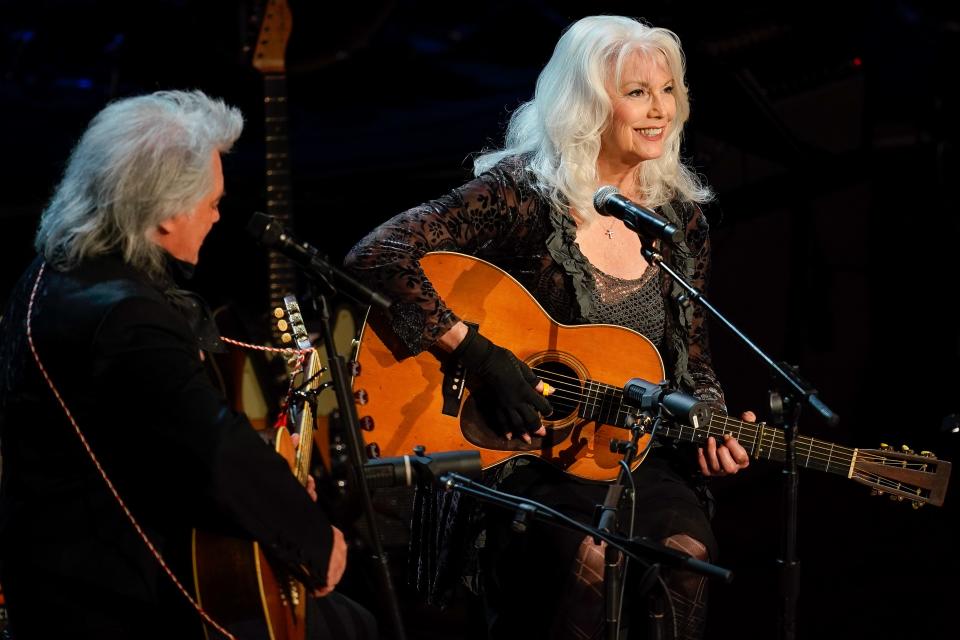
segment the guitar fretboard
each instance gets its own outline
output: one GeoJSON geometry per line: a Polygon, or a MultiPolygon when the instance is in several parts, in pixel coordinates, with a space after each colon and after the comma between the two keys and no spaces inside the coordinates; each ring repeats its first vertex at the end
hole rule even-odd
{"type": "MultiPolygon", "coordinates": [[[[291,190],[288,148],[286,77],[281,72],[264,75],[264,97],[266,168],[266,213],[286,227],[290,227],[291,215],[290,195],[291,190]]],[[[283,306],[283,297],[292,291],[296,291],[296,273],[293,264],[281,253],[270,248],[268,252],[268,288],[269,304],[271,309],[283,306]]]]}
{"type": "MultiPolygon", "coordinates": [[[[742,421],[714,411],[708,424],[696,427],[663,421],[656,434],[669,439],[700,444],[713,437],[721,441],[726,434],[732,435],[756,459],[765,459],[781,462],[785,461],[786,443],[783,431],[778,428],[742,421]]],[[[582,400],[578,413],[584,419],[622,427],[626,417],[637,413],[636,409],[623,402],[623,389],[588,379],[582,386],[582,400]]],[[[797,466],[845,476],[849,475],[857,450],[832,443],[801,436],[796,439],[795,447],[797,466]]],[[[551,381],[549,374],[543,372],[542,376],[551,384],[570,385],[560,380],[551,381]]]]}

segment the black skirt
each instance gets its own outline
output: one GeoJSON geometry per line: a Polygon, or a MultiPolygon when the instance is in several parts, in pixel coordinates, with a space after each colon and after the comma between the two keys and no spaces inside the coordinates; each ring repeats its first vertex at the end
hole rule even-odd
{"type": "MultiPolygon", "coordinates": [[[[488,621],[492,632],[509,629],[511,636],[541,637],[559,613],[558,604],[585,533],[534,518],[524,534],[515,532],[512,526],[516,511],[458,495],[426,489],[418,492],[412,532],[409,576],[413,585],[432,603],[445,606],[458,584],[465,584],[487,603],[488,621]]],[[[632,475],[636,489],[635,500],[622,499],[617,517],[620,532],[629,534],[633,507],[632,534],[658,542],[674,534],[687,534],[705,544],[713,562],[718,558],[717,545],[711,527],[712,497],[694,471],[695,451],[689,447],[656,446],[632,475]]],[[[536,458],[516,458],[488,472],[487,482],[501,491],[544,504],[587,525],[595,526],[597,507],[605,501],[609,483],[581,481],[536,458]]],[[[627,573],[637,579],[643,573],[638,565],[627,573]]]]}
{"type": "MultiPolygon", "coordinates": [[[[577,552],[584,538],[584,533],[540,520],[531,522],[526,533],[518,534],[511,527],[516,512],[489,506],[485,516],[485,539],[479,562],[492,637],[508,632],[512,636],[529,638],[546,637],[553,621],[560,615],[561,593],[574,569],[577,552]]],[[[691,471],[694,452],[687,448],[657,447],[632,474],[636,488],[632,534],[659,542],[674,534],[687,534],[707,546],[712,562],[718,558],[717,544],[710,525],[711,497],[703,484],[695,481],[691,471]]],[[[498,489],[545,504],[588,525],[596,525],[596,507],[604,502],[609,484],[578,481],[535,459],[527,464],[517,464],[503,475],[498,489]]],[[[623,499],[617,516],[620,532],[629,534],[631,501],[623,499]]],[[[628,574],[628,583],[641,577],[643,567],[634,562],[628,574]]],[[[624,609],[639,609],[641,603],[631,603],[628,589],[624,609]]]]}

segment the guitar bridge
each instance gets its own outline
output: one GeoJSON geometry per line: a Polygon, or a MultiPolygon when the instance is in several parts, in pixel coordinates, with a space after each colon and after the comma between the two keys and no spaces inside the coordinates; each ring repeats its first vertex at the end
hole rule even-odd
{"type": "MultiPolygon", "coordinates": [[[[441,392],[443,401],[441,413],[448,416],[455,417],[459,416],[462,403],[466,377],[466,368],[457,360],[453,358],[446,358],[440,368],[444,375],[441,392]]],[[[471,322],[464,322],[468,327],[479,328],[478,324],[471,322]]]]}
{"type": "Polygon", "coordinates": [[[441,366],[441,370],[444,374],[442,386],[442,395],[443,403],[441,411],[444,415],[455,417],[459,415],[462,402],[465,383],[466,369],[459,361],[455,361],[451,358],[441,366]]]}

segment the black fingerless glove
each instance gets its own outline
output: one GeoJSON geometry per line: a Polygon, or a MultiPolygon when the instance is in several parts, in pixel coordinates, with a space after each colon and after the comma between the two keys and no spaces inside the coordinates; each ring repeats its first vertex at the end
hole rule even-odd
{"type": "Polygon", "coordinates": [[[459,359],[466,369],[468,379],[473,378],[481,384],[488,403],[495,405],[492,409],[504,430],[516,433],[523,431],[534,432],[541,426],[538,411],[544,415],[552,414],[552,407],[545,397],[534,389],[539,380],[526,364],[516,358],[513,353],[490,342],[473,327],[468,327],[468,334],[452,353],[453,357],[459,359]]]}

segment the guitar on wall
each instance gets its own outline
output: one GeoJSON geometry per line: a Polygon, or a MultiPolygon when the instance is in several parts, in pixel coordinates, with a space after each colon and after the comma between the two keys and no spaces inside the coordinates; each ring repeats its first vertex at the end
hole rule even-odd
{"type": "MultiPolygon", "coordinates": [[[[292,28],[292,16],[286,0],[267,0],[263,5],[255,45],[249,46],[252,51],[252,66],[262,75],[264,103],[266,212],[285,227],[292,227],[290,170],[289,166],[285,56],[292,28]]],[[[277,413],[276,398],[284,391],[287,381],[287,373],[279,358],[272,358],[261,352],[232,351],[216,360],[218,382],[235,409],[246,414],[254,426],[261,430],[269,427],[269,418],[277,413]]],[[[270,248],[267,255],[268,309],[282,308],[285,293],[298,290],[295,266],[282,254],[270,248]]],[[[222,307],[214,313],[222,335],[249,337],[251,322],[245,322],[230,308],[222,307]]],[[[274,342],[280,338],[275,329],[273,335],[274,342]]],[[[252,342],[263,342],[263,340],[246,340],[252,342]]]]}
{"type": "MultiPolygon", "coordinates": [[[[527,291],[506,272],[478,258],[450,252],[425,254],[420,264],[438,293],[467,324],[474,324],[494,343],[508,345],[517,357],[527,363],[541,379],[556,390],[549,398],[554,410],[550,418],[541,420],[548,434],[526,443],[518,439],[507,442],[488,422],[465,386],[464,369],[429,352],[410,357],[397,341],[384,317],[372,311],[361,331],[354,356],[362,374],[354,379],[355,393],[365,399],[361,421],[369,457],[406,455],[418,444],[430,451],[478,449],[485,469],[519,455],[533,455],[580,479],[614,481],[621,456],[610,451],[610,440],[628,437],[624,420],[636,417],[638,411],[624,402],[623,389],[628,380],[638,377],[655,383],[664,379],[664,364],[654,345],[638,332],[612,325],[563,326],[553,321],[527,291]]],[[[801,436],[796,441],[797,465],[844,476],[895,498],[942,506],[952,465],[928,452],[852,448],[801,436]]],[[[784,461],[785,444],[782,430],[713,412],[707,421],[697,427],[668,423],[660,425],[656,436],[697,443],[732,433],[753,458],[784,461]]],[[[650,434],[641,438],[639,450],[645,450],[650,434]]],[[[642,456],[634,461],[633,469],[644,461],[642,456]]]]}
{"type": "MultiPolygon", "coordinates": [[[[277,640],[305,640],[306,589],[294,578],[274,570],[257,542],[229,537],[194,529],[192,539],[194,583],[198,603],[220,624],[233,633],[250,632],[256,628],[261,635],[277,640]]],[[[276,451],[287,461],[293,474],[306,487],[312,462],[314,418],[310,400],[305,400],[289,411],[291,430],[284,426],[277,428],[274,442],[276,451]],[[295,447],[290,433],[299,434],[299,444],[295,447]]],[[[293,377],[292,386],[301,391],[303,396],[316,395],[321,389],[320,376],[323,371],[318,353],[312,346],[298,304],[293,296],[287,296],[277,322],[284,343],[293,342],[295,347],[302,350],[310,350],[300,371],[293,377]]]]}

